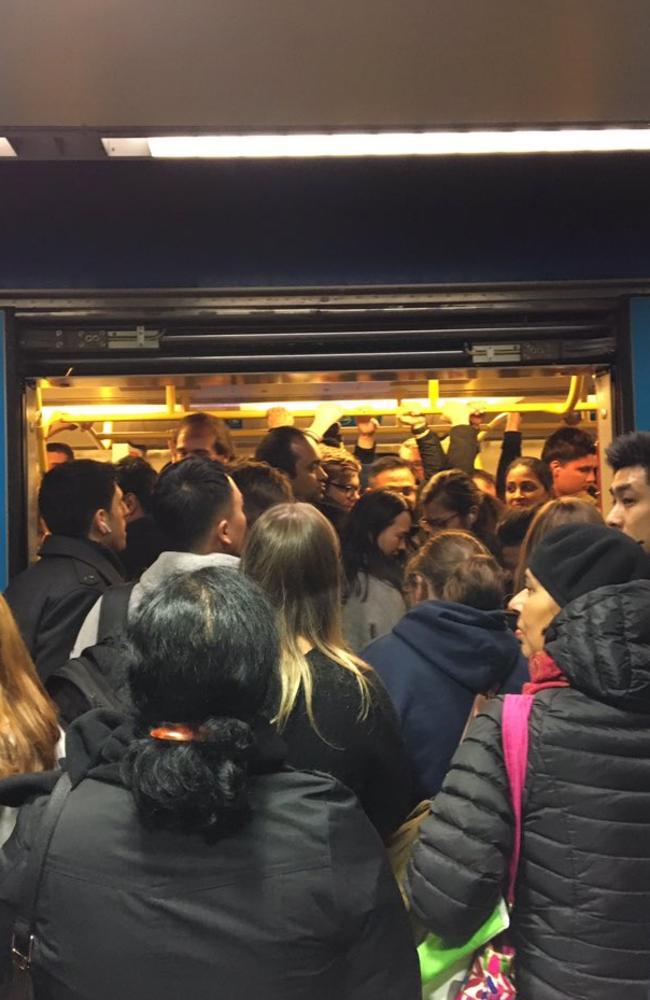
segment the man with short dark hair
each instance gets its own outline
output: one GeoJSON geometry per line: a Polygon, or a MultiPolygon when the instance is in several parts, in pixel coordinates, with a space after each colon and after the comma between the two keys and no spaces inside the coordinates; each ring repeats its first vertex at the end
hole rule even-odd
{"type": "Polygon", "coordinates": [[[296,500],[307,502],[318,502],[323,497],[327,477],[322,467],[320,455],[314,440],[299,429],[293,426],[279,426],[268,432],[256,449],[255,459],[282,471],[288,475],[296,500]]]}
{"type": "Polygon", "coordinates": [[[44,540],[37,563],[16,576],[9,584],[5,595],[42,680],[66,661],[78,630],[86,615],[97,599],[108,587],[122,581],[123,573],[118,554],[124,549],[126,541],[125,516],[121,491],[112,465],[90,460],[78,460],[58,465],[44,475],[39,493],[39,511],[50,533],[44,540]]]}
{"type": "MultiPolygon", "coordinates": [[[[241,493],[232,479],[211,460],[191,457],[178,463],[171,463],[159,476],[151,497],[152,515],[165,540],[165,549],[134,586],[129,598],[128,615],[153,593],[158,585],[175,573],[192,571],[208,565],[237,567],[246,531],[246,523],[241,493]]],[[[75,657],[97,642],[102,599],[93,606],[82,625],[71,655],[75,657]]]]}
{"type": "Polygon", "coordinates": [[[550,468],[553,478],[553,489],[556,497],[569,496],[576,496],[588,499],[591,491],[596,488],[598,463],[595,444],[591,436],[579,428],[566,426],[559,429],[549,436],[543,447],[541,458],[550,468]]]}
{"type": "Polygon", "coordinates": [[[251,460],[238,463],[230,468],[231,477],[242,493],[244,510],[249,530],[262,513],[274,505],[295,501],[289,477],[283,472],[265,463],[251,460]]]}
{"type": "Polygon", "coordinates": [[[634,432],[620,436],[606,450],[607,462],[615,472],[611,488],[613,506],[607,518],[607,524],[622,531],[638,542],[650,554],[650,432],[634,432]]]}
{"type": "Polygon", "coordinates": [[[191,455],[223,462],[229,462],[235,457],[235,453],[229,428],[224,421],[205,412],[196,412],[184,417],[180,422],[174,439],[171,444],[173,461],[177,462],[191,455]]]}
{"type": "Polygon", "coordinates": [[[370,466],[368,472],[368,487],[371,492],[382,489],[389,489],[399,492],[408,499],[415,499],[417,492],[417,485],[416,478],[410,463],[396,456],[388,455],[375,460],[370,466]]]}
{"type": "Polygon", "coordinates": [[[164,545],[163,539],[151,515],[151,497],[157,478],[157,473],[147,461],[139,457],[128,456],[120,460],[116,465],[117,482],[122,490],[126,513],[126,547],[121,557],[125,567],[127,579],[132,580],[138,579],[142,572],[152,564],[163,549],[164,545]]]}
{"type": "Polygon", "coordinates": [[[69,445],[63,442],[47,442],[46,447],[48,469],[52,468],[56,465],[73,461],[75,457],[73,450],[69,445]]]}

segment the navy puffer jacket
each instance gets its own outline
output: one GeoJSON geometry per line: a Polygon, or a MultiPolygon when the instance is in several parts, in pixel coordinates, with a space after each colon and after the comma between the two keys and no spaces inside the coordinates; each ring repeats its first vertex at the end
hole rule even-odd
{"type": "MultiPolygon", "coordinates": [[[[572,687],[544,690],[536,695],[530,722],[530,747],[525,791],[522,851],[513,917],[518,994],[527,1000],[615,1000],[647,1000],[650,971],[650,581],[637,582],[595,590],[565,607],[548,629],[546,649],[567,675],[572,687]]],[[[494,908],[505,881],[512,848],[513,820],[501,743],[501,702],[499,698],[474,723],[426,820],[409,869],[409,889],[415,911],[437,933],[451,940],[464,940],[476,930],[494,908]]]]}

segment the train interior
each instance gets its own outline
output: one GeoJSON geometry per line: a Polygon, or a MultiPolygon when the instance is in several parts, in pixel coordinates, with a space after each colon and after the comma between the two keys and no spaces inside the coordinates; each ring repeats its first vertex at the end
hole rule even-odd
{"type": "Polygon", "coordinates": [[[72,446],[77,456],[115,461],[130,453],[142,453],[159,470],[170,458],[169,442],[180,419],[190,412],[207,411],[228,421],[239,457],[251,456],[268,427],[266,413],[273,407],[282,406],[291,412],[296,426],[308,427],[319,404],[330,401],[339,403],[343,410],[342,435],[346,446],[355,447],[357,415],[373,415],[378,419],[377,454],[396,452],[409,433],[396,419],[400,403],[421,409],[441,436],[475,407],[483,413],[479,465],[492,473],[496,469],[507,413],[518,411],[522,414],[523,453],[538,456],[546,437],[566,420],[578,422],[597,438],[601,460],[601,499],[607,502],[607,471],[601,454],[612,438],[614,405],[612,372],[605,364],[572,365],[339,371],[268,373],[244,373],[45,377],[30,380],[26,391],[28,550],[32,559],[37,545],[36,492],[46,462],[45,443],[62,441],[72,446]]]}

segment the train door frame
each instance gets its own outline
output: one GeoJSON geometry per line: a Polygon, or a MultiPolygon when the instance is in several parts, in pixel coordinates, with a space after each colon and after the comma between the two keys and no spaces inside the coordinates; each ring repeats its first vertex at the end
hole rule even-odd
{"type": "MultiPolygon", "coordinates": [[[[108,321],[118,315],[121,321],[137,316],[147,320],[164,314],[198,316],[219,308],[249,305],[252,311],[263,306],[274,320],[292,305],[299,311],[316,306],[323,311],[349,303],[353,308],[389,305],[400,308],[423,307],[428,303],[471,313],[471,309],[494,309],[495,317],[506,316],[527,302],[549,311],[554,307],[583,308],[587,316],[608,309],[617,350],[610,367],[615,412],[607,414],[615,433],[634,427],[635,402],[632,393],[620,391],[620,387],[632,385],[632,367],[630,287],[606,283],[563,283],[529,287],[401,289],[250,291],[207,293],[180,290],[168,294],[141,292],[36,294],[0,298],[0,313],[4,320],[3,352],[5,388],[5,441],[0,450],[4,456],[6,557],[10,576],[24,566],[27,549],[26,523],[29,501],[24,487],[29,456],[27,452],[27,428],[34,418],[30,376],[25,374],[24,357],[19,346],[19,335],[27,324],[35,321],[61,325],[90,316],[108,321]]],[[[633,291],[649,292],[644,286],[633,291]]]]}

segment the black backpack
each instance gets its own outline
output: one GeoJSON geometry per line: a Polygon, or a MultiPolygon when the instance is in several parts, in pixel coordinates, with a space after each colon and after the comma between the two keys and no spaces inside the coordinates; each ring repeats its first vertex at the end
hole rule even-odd
{"type": "Polygon", "coordinates": [[[129,602],[134,582],[109,587],[104,593],[101,601],[96,644],[83,650],[80,656],[69,660],[47,678],[46,687],[59,709],[60,721],[65,728],[77,717],[92,709],[103,708],[124,711],[130,708],[126,674],[127,662],[124,645],[124,636],[127,619],[129,602]]]}

